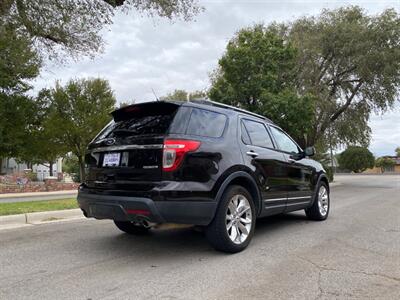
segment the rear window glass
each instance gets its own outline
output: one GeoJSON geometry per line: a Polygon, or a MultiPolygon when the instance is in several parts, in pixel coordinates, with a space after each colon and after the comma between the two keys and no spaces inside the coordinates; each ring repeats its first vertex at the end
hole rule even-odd
{"type": "Polygon", "coordinates": [[[143,116],[139,118],[134,118],[116,123],[111,133],[113,137],[114,136],[130,136],[141,135],[158,134],[162,134],[166,133],[173,118],[173,115],[152,115],[150,116],[143,116]]]}
{"type": "Polygon", "coordinates": [[[201,109],[193,108],[186,133],[190,135],[195,135],[209,137],[217,138],[222,136],[225,127],[226,121],[226,116],[222,114],[206,110],[201,109]]]}
{"type": "Polygon", "coordinates": [[[96,139],[99,140],[106,138],[145,135],[157,135],[166,133],[175,115],[176,110],[180,106],[161,103],[158,104],[150,103],[148,104],[141,104],[124,108],[113,112],[114,120],[105,127],[96,139]]]}

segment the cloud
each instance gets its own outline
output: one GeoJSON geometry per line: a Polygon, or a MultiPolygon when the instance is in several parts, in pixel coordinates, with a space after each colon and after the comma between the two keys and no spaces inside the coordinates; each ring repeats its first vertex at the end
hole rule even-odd
{"type": "MultiPolygon", "coordinates": [[[[84,77],[100,77],[109,80],[119,101],[135,100],[139,102],[154,100],[153,88],[159,97],[175,89],[197,90],[209,87],[209,75],[217,66],[218,60],[223,53],[228,40],[241,28],[259,23],[268,23],[274,21],[290,21],[300,16],[317,14],[324,8],[332,8],[350,4],[363,6],[369,13],[377,13],[388,7],[398,7],[398,1],[313,1],[300,0],[291,1],[241,0],[237,1],[201,1],[206,10],[193,21],[188,23],[181,21],[172,22],[162,19],[150,19],[134,13],[117,13],[114,19],[114,24],[102,32],[106,43],[104,53],[92,59],[86,59],[64,66],[48,65],[34,84],[36,91],[44,87],[52,87],[56,79],[64,83],[71,78],[84,77]]],[[[393,145],[385,142],[386,136],[399,118],[400,112],[386,115],[381,119],[372,116],[373,141],[371,147],[374,152],[383,154],[393,145]]]]}
{"type": "Polygon", "coordinates": [[[372,129],[372,137],[370,147],[371,151],[377,156],[388,155],[395,155],[394,151],[396,147],[400,147],[400,105],[398,104],[393,110],[386,113],[382,115],[372,115],[371,118],[370,125],[372,129]]]}

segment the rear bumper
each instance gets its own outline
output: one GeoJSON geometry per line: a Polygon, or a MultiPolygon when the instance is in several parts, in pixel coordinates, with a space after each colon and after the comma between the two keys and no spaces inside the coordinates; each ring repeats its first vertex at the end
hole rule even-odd
{"type": "Polygon", "coordinates": [[[80,207],[86,217],[92,217],[98,219],[111,219],[121,221],[135,221],[144,219],[150,222],[159,223],[176,223],[202,225],[208,225],[214,217],[217,206],[216,201],[154,201],[148,198],[91,194],[83,191],[79,191],[77,199],[80,207]]]}

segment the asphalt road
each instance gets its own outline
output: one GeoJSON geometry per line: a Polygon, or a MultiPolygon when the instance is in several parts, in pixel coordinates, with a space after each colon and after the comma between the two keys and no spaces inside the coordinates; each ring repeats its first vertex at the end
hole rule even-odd
{"type": "Polygon", "coordinates": [[[239,254],[229,255],[214,251],[207,243],[202,234],[189,228],[154,231],[150,236],[136,237],[120,233],[110,221],[78,221],[41,225],[25,228],[0,231],[0,299],[257,299],[400,299],[400,176],[343,176],[337,179],[343,184],[333,187],[331,199],[332,205],[330,218],[324,222],[309,222],[302,212],[260,220],[257,224],[255,237],[247,250],[239,254]]]}

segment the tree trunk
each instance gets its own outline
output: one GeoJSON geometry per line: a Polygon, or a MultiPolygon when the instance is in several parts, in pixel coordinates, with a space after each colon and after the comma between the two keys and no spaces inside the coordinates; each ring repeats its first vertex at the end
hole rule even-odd
{"type": "Polygon", "coordinates": [[[53,166],[54,162],[53,161],[49,161],[49,175],[52,176],[53,176],[53,166]]]}
{"type": "Polygon", "coordinates": [[[2,173],[2,169],[3,159],[4,158],[0,157],[0,175],[2,173]]]}
{"type": "Polygon", "coordinates": [[[84,160],[82,156],[78,156],[79,167],[80,171],[80,182],[83,182],[85,177],[85,167],[84,160]]]}

